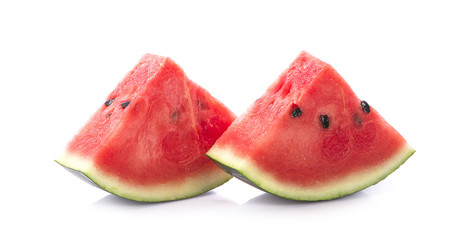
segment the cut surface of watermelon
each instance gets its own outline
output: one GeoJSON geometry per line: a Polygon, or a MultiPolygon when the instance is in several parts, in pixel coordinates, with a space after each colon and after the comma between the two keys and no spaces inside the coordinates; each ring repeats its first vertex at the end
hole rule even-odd
{"type": "Polygon", "coordinates": [[[333,199],[347,195],[377,183],[394,171],[410,157],[414,152],[403,137],[380,116],[377,111],[366,102],[359,99],[346,82],[330,65],[303,51],[277,81],[270,86],[265,94],[256,101],[243,115],[238,117],[228,129],[217,141],[207,154],[212,159],[223,169],[240,179],[252,185],[279,196],[292,199],[309,201],[333,199]]]}
{"type": "Polygon", "coordinates": [[[228,181],[231,177],[212,163],[205,154],[217,139],[227,128],[235,118],[234,114],[205,90],[187,78],[182,69],[169,58],[146,54],[137,65],[118,85],[109,95],[98,110],[68,145],[66,151],[56,161],[60,164],[81,174],[102,188],[116,195],[133,200],[151,202],[180,199],[198,195],[228,181]]]}

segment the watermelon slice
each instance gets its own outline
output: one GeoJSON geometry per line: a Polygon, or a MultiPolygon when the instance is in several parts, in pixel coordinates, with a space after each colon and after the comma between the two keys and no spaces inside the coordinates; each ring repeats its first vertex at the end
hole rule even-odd
{"type": "Polygon", "coordinates": [[[328,64],[303,51],[277,81],[268,88],[267,92],[252,105],[245,114],[237,118],[234,122],[209,151],[207,155],[230,174],[256,187],[276,195],[291,199],[311,201],[333,199],[347,195],[377,183],[395,170],[409,158],[414,152],[401,135],[393,128],[365,101],[360,100],[341,76],[328,64]]]}
{"type": "Polygon", "coordinates": [[[207,191],[228,181],[231,177],[212,163],[205,154],[235,118],[234,114],[202,88],[188,79],[181,68],[169,58],[146,54],[138,64],[109,95],[98,110],[68,145],[65,153],[55,161],[107,191],[125,198],[139,201],[152,202],[187,198],[207,191]]]}

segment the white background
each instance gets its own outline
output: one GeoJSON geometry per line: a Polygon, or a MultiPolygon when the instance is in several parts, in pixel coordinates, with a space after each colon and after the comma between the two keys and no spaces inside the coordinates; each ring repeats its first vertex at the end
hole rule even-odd
{"type": "Polygon", "coordinates": [[[170,239],[178,237],[196,239],[258,238],[269,237],[280,239],[418,239],[458,239],[459,208],[458,187],[459,158],[457,152],[459,146],[458,135],[459,7],[451,1],[334,1],[229,1],[225,4],[214,1],[165,1],[161,3],[153,1],[42,1],[0,1],[0,8],[0,217],[0,239],[7,239],[130,239],[170,239]],[[363,191],[338,200],[310,203],[289,201],[269,195],[233,179],[221,187],[195,198],[173,202],[146,204],[121,199],[91,186],[74,177],[53,161],[64,149],[66,144],[104,100],[106,96],[146,52],[168,56],[180,64],[190,78],[207,89],[237,114],[241,114],[294,59],[302,49],[331,64],[348,81],[359,97],[366,100],[386,118],[410,143],[418,151],[401,168],[380,183],[363,191]]]}

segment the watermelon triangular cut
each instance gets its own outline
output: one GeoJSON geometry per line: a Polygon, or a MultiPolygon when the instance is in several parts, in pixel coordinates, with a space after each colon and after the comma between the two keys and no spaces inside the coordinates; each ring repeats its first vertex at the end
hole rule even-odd
{"type": "Polygon", "coordinates": [[[109,192],[125,198],[139,201],[152,202],[181,199],[197,195],[220,185],[229,180],[230,176],[216,166],[205,154],[236,117],[233,113],[201,87],[189,80],[181,68],[169,58],[147,54],[108,96],[97,111],[68,145],[64,154],[55,161],[109,192]]]}
{"type": "Polygon", "coordinates": [[[414,152],[401,135],[383,119],[373,107],[358,98],[343,78],[328,64],[303,51],[277,81],[268,88],[267,92],[252,105],[245,114],[237,118],[229,128],[217,141],[207,154],[211,158],[222,168],[236,177],[256,187],[276,195],[290,199],[310,201],[333,199],[347,195],[377,183],[395,170],[409,158],[414,152]]]}

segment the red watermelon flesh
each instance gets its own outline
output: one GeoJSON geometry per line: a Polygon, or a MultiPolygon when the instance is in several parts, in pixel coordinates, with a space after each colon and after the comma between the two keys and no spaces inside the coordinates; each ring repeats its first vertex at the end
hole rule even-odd
{"type": "Polygon", "coordinates": [[[240,179],[266,191],[283,197],[300,200],[321,200],[337,198],[360,190],[378,182],[395,170],[415,152],[402,136],[382,118],[374,108],[358,98],[343,78],[328,64],[303,51],[276,82],[270,86],[266,93],[253,104],[244,115],[240,116],[217,141],[207,154],[211,158],[222,168],[240,179]]]}
{"type": "Polygon", "coordinates": [[[107,191],[126,198],[141,201],[161,201],[185,198],[202,193],[226,182],[231,177],[219,169],[204,155],[216,140],[227,128],[235,118],[234,114],[205,90],[188,79],[182,69],[169,58],[146,54],[137,65],[109,95],[99,109],[68,145],[64,154],[56,160],[61,165],[79,172],[107,191]]]}

